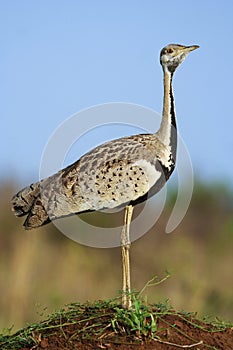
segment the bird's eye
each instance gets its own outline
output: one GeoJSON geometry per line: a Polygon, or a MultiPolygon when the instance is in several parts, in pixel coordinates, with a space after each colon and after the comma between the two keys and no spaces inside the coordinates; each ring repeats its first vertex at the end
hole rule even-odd
{"type": "Polygon", "coordinates": [[[172,48],[168,48],[167,51],[167,53],[173,53],[173,49],[172,48]]]}

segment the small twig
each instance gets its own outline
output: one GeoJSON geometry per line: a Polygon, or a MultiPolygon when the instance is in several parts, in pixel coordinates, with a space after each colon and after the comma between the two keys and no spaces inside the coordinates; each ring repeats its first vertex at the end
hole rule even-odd
{"type": "Polygon", "coordinates": [[[181,348],[190,348],[200,345],[204,344],[203,343],[202,339],[200,342],[188,345],[181,345],[165,341],[155,338],[154,339],[155,341],[168,345],[169,345],[181,348]]]}
{"type": "MultiPolygon", "coordinates": [[[[195,339],[194,339],[187,334],[185,332],[178,328],[173,326],[171,323],[167,322],[164,318],[160,317],[160,318],[162,321],[162,322],[166,324],[170,327],[174,327],[175,330],[179,333],[186,337],[188,339],[192,341],[195,341],[195,339]]],[[[177,315],[180,317],[180,316],[178,313],[177,315]]],[[[184,320],[186,320],[185,318],[184,320]]]]}
{"type": "Polygon", "coordinates": [[[167,270],[166,272],[166,276],[164,278],[160,279],[159,280],[157,276],[155,276],[145,284],[145,285],[141,290],[139,293],[139,295],[143,295],[142,294],[148,286],[149,287],[150,287],[158,285],[162,283],[167,280],[171,276],[169,272],[167,270]]]}

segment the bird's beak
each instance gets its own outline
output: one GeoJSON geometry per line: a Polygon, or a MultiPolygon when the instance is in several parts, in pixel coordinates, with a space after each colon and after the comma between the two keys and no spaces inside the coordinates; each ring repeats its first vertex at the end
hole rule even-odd
{"type": "Polygon", "coordinates": [[[186,46],[184,49],[185,52],[188,53],[200,47],[197,45],[193,45],[191,46],[186,46]]]}

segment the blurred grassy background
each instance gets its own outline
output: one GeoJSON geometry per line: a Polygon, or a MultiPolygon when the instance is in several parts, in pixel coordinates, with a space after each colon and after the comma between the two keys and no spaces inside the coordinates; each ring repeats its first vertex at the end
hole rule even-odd
{"type": "MultiPolygon", "coordinates": [[[[233,194],[226,186],[210,185],[205,185],[198,183],[195,187],[191,205],[183,221],[172,234],[164,234],[165,227],[174,201],[172,194],[164,211],[157,223],[147,234],[132,244],[131,252],[132,284],[134,289],[139,290],[155,275],[163,278],[166,269],[172,273],[171,278],[158,286],[147,289],[145,293],[150,302],[157,302],[164,301],[169,298],[175,308],[190,311],[197,311],[199,316],[206,315],[217,316],[225,320],[233,320],[233,281],[232,277],[233,257],[232,251],[233,243],[233,194]]],[[[80,245],[70,240],[63,235],[51,224],[39,229],[27,232],[22,227],[23,220],[15,218],[11,212],[10,201],[13,194],[19,189],[16,183],[11,182],[0,185],[0,288],[1,292],[0,305],[0,329],[8,328],[14,325],[14,330],[43,317],[49,312],[61,307],[66,303],[116,297],[121,287],[121,259],[120,248],[104,249],[92,248],[80,245]]]]}

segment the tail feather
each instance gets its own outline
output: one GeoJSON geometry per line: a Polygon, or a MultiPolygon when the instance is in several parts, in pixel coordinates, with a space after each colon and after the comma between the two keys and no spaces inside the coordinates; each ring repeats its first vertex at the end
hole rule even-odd
{"type": "Polygon", "coordinates": [[[12,199],[12,209],[16,216],[21,217],[27,215],[24,225],[25,229],[30,229],[34,228],[39,227],[51,221],[50,220],[40,198],[40,182],[35,183],[23,189],[16,194],[12,199]]]}
{"type": "Polygon", "coordinates": [[[15,215],[20,217],[25,215],[28,214],[31,209],[33,205],[33,204],[40,193],[40,185],[38,181],[37,183],[33,184],[29,185],[31,186],[26,187],[13,196],[12,201],[12,209],[15,214],[15,215]]]}
{"type": "Polygon", "coordinates": [[[50,222],[49,216],[48,215],[45,209],[39,196],[34,202],[31,209],[28,214],[26,219],[23,225],[26,230],[28,230],[42,226],[50,222]]]}

